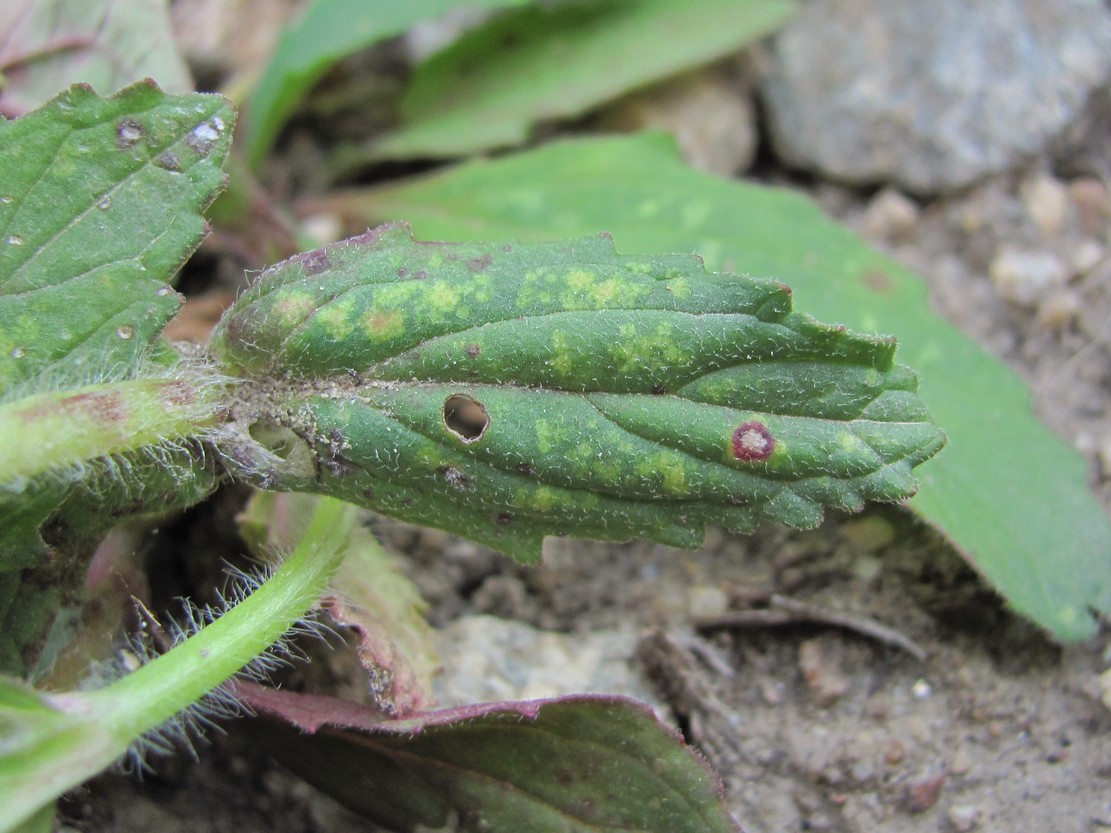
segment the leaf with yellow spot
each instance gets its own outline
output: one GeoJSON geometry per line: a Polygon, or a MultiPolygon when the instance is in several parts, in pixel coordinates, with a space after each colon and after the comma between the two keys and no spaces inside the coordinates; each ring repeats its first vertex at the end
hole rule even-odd
{"type": "Polygon", "coordinates": [[[315,474],[280,463],[259,474],[268,486],[336,495],[407,520],[454,531],[528,561],[536,559],[544,536],[562,534],[610,540],[644,537],[677,546],[698,546],[708,522],[745,532],[765,518],[796,526],[816,525],[827,506],[853,511],[869,500],[897,500],[914,493],[913,467],[932,456],[945,441],[916,397],[916,376],[894,362],[894,340],[852,333],[791,311],[790,289],[775,281],[706,272],[693,256],[623,257],[605,236],[554,244],[434,244],[413,242],[408,226],[394,225],[292,259],[267,270],[223,319],[212,344],[226,371],[244,376],[255,422],[289,429],[304,440],[317,464],[315,474]],[[274,328],[275,312],[312,297],[315,310],[291,328],[274,328]],[[366,327],[338,326],[357,319],[366,327]]]}

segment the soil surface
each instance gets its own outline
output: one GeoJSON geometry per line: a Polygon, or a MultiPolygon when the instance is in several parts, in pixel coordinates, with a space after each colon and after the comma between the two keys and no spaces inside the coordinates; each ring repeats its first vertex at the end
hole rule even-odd
{"type": "MultiPolygon", "coordinates": [[[[832,516],[817,531],[795,532],[765,527],[745,539],[713,530],[704,549],[690,553],[638,542],[617,546],[552,540],[543,566],[528,570],[465,542],[387,521],[379,524],[384,540],[406,556],[409,572],[432,603],[431,620],[439,628],[480,613],[579,638],[602,631],[626,634],[627,655],[608,660],[629,667],[721,774],[729,806],[744,831],[1037,831],[1073,833],[1111,829],[1111,713],[1101,700],[1100,676],[1111,662],[1111,641],[1106,630],[1087,644],[1062,647],[1017,617],[938,536],[899,508],[879,507],[855,516],[832,516]]],[[[914,201],[894,190],[857,189],[792,175],[761,149],[750,175],[804,189],[829,212],[925,278],[937,309],[1029,381],[1036,413],[1091,460],[1091,484],[1111,511],[1111,276],[1106,136],[1101,102],[1095,99],[1073,136],[1024,166],[954,194],[914,201]],[[1062,277],[1042,282],[1029,258],[1052,257],[1064,264],[1062,277]]],[[[185,830],[349,831],[374,829],[253,751],[249,738],[233,728],[198,747],[199,765],[187,754],[160,760],[143,780],[107,774],[63,800],[61,820],[69,828],[92,831],[185,830]]],[[[343,666],[342,650],[327,661],[343,666]]]]}

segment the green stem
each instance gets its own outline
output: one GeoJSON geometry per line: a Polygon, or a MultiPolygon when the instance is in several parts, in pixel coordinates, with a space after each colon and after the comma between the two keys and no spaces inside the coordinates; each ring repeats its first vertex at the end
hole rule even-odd
{"type": "Polygon", "coordinates": [[[138,737],[162,724],[224,682],[283,635],[318,599],[345,556],[349,537],[356,521],[356,507],[325,497],[317,502],[307,527],[296,548],[270,578],[247,598],[178,646],[107,687],[92,692],[70,692],[45,696],[52,712],[41,716],[42,730],[30,732],[27,754],[21,756],[15,748],[5,752],[0,742],[0,831],[11,829],[54,798],[112,764],[138,737]]]}
{"type": "Polygon", "coordinates": [[[132,451],[163,442],[195,436],[216,424],[227,399],[223,387],[209,382],[160,379],[142,379],[91,385],[35,395],[0,405],[0,484],[17,484],[50,470],[74,465],[106,455],[132,451]]]}
{"type": "Polygon", "coordinates": [[[345,546],[355,523],[356,507],[334,499],[323,498],[318,501],[300,542],[274,575],[246,599],[180,645],[108,687],[89,694],[89,699],[131,704],[126,715],[116,715],[114,722],[120,732],[130,738],[154,728],[234,675],[289,630],[321,595],[346,553],[345,546]]]}

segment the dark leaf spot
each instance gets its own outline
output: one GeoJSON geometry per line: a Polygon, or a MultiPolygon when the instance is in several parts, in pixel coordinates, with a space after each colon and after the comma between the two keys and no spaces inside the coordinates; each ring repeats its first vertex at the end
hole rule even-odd
{"type": "Polygon", "coordinates": [[[154,164],[163,169],[173,172],[181,172],[181,167],[180,161],[177,155],[169,151],[165,151],[155,158],[154,164]]]}
{"type": "Polygon", "coordinates": [[[480,439],[489,425],[489,417],[483,405],[469,396],[462,394],[454,394],[446,399],[443,406],[443,422],[448,431],[453,434],[464,443],[471,443],[480,439]]]}
{"type": "Polygon", "coordinates": [[[318,249],[296,255],[292,259],[300,263],[304,268],[306,275],[314,275],[327,270],[331,265],[331,261],[327,253],[322,249],[318,249]]]}
{"type": "Polygon", "coordinates": [[[765,425],[756,421],[744,422],[736,428],[732,435],[732,451],[735,458],[744,461],[759,461],[766,460],[771,454],[775,447],[775,439],[765,425]]]}
{"type": "Polygon", "coordinates": [[[444,479],[447,484],[453,488],[461,490],[465,490],[469,488],[471,484],[471,479],[460,470],[454,466],[449,465],[439,468],[437,471],[444,479]]]}
{"type": "Polygon", "coordinates": [[[467,356],[473,359],[478,357],[481,353],[481,349],[480,345],[476,344],[470,344],[466,346],[465,351],[467,356]]]}
{"type": "Polygon", "coordinates": [[[487,254],[467,260],[467,266],[473,271],[478,272],[483,271],[489,267],[492,262],[492,256],[488,254],[487,254]]]}
{"type": "Polygon", "coordinates": [[[862,274],[860,279],[863,286],[870,291],[879,294],[888,294],[894,289],[894,283],[890,276],[879,270],[873,269],[869,269],[862,274]]]}
{"type": "Polygon", "coordinates": [[[116,130],[117,138],[117,145],[119,149],[127,149],[136,145],[144,136],[145,130],[141,123],[130,117],[125,117],[118,122],[116,130]]]}

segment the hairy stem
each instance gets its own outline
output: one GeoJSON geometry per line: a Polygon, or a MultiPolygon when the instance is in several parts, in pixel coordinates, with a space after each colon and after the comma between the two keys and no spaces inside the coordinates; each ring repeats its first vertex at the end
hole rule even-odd
{"type": "Polygon", "coordinates": [[[103,384],[96,384],[30,396],[0,405],[0,484],[18,484],[50,470],[72,466],[107,455],[134,451],[145,447],[198,435],[217,424],[226,401],[224,387],[206,380],[160,379],[139,379],[103,384]]]}
{"type": "Polygon", "coordinates": [[[47,711],[37,713],[38,728],[31,725],[30,712],[22,718],[25,738],[11,738],[7,748],[0,742],[0,831],[12,829],[54,798],[112,764],[144,733],[151,731],[222,684],[281,637],[311,608],[344,558],[357,510],[352,506],[327,497],[316,504],[304,534],[288,558],[262,586],[222,616],[164,654],[103,689],[87,692],[69,692],[43,696],[47,711]]]}

